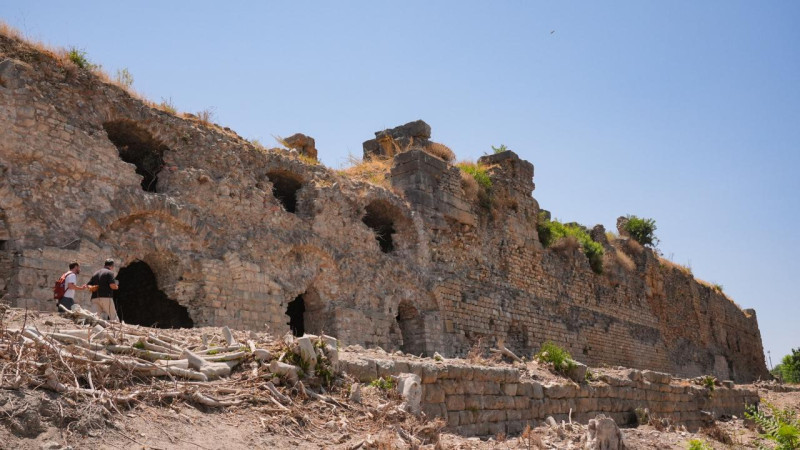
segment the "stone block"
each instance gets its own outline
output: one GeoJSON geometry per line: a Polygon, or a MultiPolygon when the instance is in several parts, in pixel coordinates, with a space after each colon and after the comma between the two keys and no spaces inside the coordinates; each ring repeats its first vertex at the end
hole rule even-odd
{"type": "Polygon", "coordinates": [[[441,403],[445,401],[445,393],[442,387],[438,384],[423,384],[422,388],[423,394],[423,402],[428,403],[441,403]]]}
{"type": "Polygon", "coordinates": [[[350,359],[352,360],[340,361],[343,371],[350,374],[354,378],[363,383],[368,383],[378,378],[377,373],[376,365],[374,360],[362,359],[350,359]]]}
{"type": "Polygon", "coordinates": [[[446,395],[446,404],[448,411],[461,411],[465,409],[465,395],[446,395]]]}
{"type": "Polygon", "coordinates": [[[543,387],[540,383],[536,382],[532,382],[531,384],[530,382],[531,390],[531,396],[535,399],[543,399],[544,397],[544,391],[543,387]]]}
{"type": "Polygon", "coordinates": [[[502,385],[501,389],[504,395],[513,396],[517,395],[517,391],[518,385],[517,383],[508,383],[502,385]]]}
{"type": "Polygon", "coordinates": [[[441,417],[446,418],[446,408],[444,403],[422,403],[422,412],[427,416],[432,418],[435,417],[441,417]]]}

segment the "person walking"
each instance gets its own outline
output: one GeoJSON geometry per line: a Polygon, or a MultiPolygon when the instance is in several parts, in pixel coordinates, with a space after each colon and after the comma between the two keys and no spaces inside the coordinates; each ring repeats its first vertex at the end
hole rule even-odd
{"type": "Polygon", "coordinates": [[[118,285],[113,272],[114,264],[114,259],[107,259],[104,263],[104,267],[93,274],[88,284],[92,293],[90,310],[102,318],[117,321],[118,317],[115,308],[112,296],[114,291],[118,289],[118,285]]]}
{"type": "MultiPolygon", "coordinates": [[[[84,290],[88,289],[88,285],[77,285],[77,276],[80,272],[80,264],[76,261],[72,261],[69,265],[69,271],[65,274],[66,276],[64,280],[64,294],[58,301],[58,305],[62,305],[69,311],[75,303],[74,300],[76,290],[84,290]]],[[[59,307],[59,313],[64,313],[60,309],[59,307]]]]}

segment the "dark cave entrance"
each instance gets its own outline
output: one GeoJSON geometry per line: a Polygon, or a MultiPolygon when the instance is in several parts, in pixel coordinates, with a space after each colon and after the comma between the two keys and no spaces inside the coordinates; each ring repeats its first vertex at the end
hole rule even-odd
{"type": "Polygon", "coordinates": [[[289,322],[287,323],[290,327],[291,333],[296,337],[302,337],[305,332],[304,319],[305,307],[305,303],[302,295],[297,297],[292,301],[288,303],[286,314],[289,318],[289,322]]]}
{"type": "Polygon", "coordinates": [[[143,190],[150,192],[157,192],[158,174],[164,165],[163,154],[168,149],[164,144],[153,138],[150,133],[138,126],[135,122],[127,120],[105,122],[103,126],[110,140],[117,147],[121,160],[136,165],[136,173],[143,177],[141,184],[143,190]]]}
{"type": "Polygon", "coordinates": [[[193,328],[193,322],[188,313],[187,308],[170,299],[158,287],[156,277],[149,265],[142,261],[135,261],[127,266],[120,269],[117,278],[119,282],[119,288],[114,294],[115,307],[121,320],[129,324],[160,328],[193,328]]]}
{"type": "Polygon", "coordinates": [[[398,312],[396,320],[400,329],[402,339],[401,350],[405,353],[417,355],[425,355],[424,323],[423,319],[418,310],[413,305],[403,300],[398,306],[398,312]]]}
{"type": "Polygon", "coordinates": [[[309,289],[304,293],[298,296],[287,305],[286,315],[290,318],[288,324],[293,335],[297,337],[302,337],[305,333],[319,335],[323,334],[325,322],[323,311],[323,305],[317,292],[313,289],[309,289]]]}
{"type": "Polygon", "coordinates": [[[284,171],[274,171],[267,174],[267,177],[273,185],[272,193],[279,201],[287,212],[296,213],[297,207],[297,193],[302,187],[302,179],[297,175],[284,171]]]}
{"type": "Polygon", "coordinates": [[[5,209],[0,208],[0,299],[8,292],[8,288],[12,277],[13,265],[13,255],[11,251],[10,234],[6,221],[5,209]]]}
{"type": "Polygon", "coordinates": [[[382,201],[373,201],[365,207],[366,212],[361,221],[375,232],[375,236],[382,252],[389,253],[393,251],[395,247],[393,236],[396,232],[394,226],[396,218],[398,214],[394,207],[387,203],[382,201]]]}

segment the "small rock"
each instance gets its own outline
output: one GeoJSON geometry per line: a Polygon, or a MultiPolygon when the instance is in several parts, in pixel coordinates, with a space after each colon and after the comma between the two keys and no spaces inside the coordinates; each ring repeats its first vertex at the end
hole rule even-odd
{"type": "Polygon", "coordinates": [[[621,450],[625,449],[622,434],[620,430],[613,419],[606,417],[600,413],[596,418],[589,421],[588,428],[585,438],[584,450],[621,450]]]}
{"type": "Polygon", "coordinates": [[[349,398],[350,401],[356,403],[361,403],[361,384],[359,383],[353,383],[351,386],[349,398]]]}

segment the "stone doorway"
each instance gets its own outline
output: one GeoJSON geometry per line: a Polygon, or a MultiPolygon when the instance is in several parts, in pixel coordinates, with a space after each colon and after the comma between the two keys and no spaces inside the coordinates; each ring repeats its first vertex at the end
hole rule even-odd
{"type": "Polygon", "coordinates": [[[319,335],[324,333],[324,327],[325,323],[322,303],[317,291],[311,289],[298,296],[287,305],[286,315],[290,318],[288,324],[291,332],[295,337],[302,337],[305,333],[319,335]]]}
{"type": "Polygon", "coordinates": [[[403,301],[398,305],[398,313],[396,318],[400,331],[402,340],[401,349],[404,353],[426,356],[425,343],[425,332],[424,321],[417,308],[412,305],[409,302],[403,301]]]}
{"type": "Polygon", "coordinates": [[[119,288],[114,294],[115,305],[120,319],[129,324],[160,328],[193,328],[193,322],[188,313],[187,308],[168,298],[166,294],[159,289],[155,274],[147,263],[138,260],[120,269],[117,278],[119,282],[119,288]]]}

